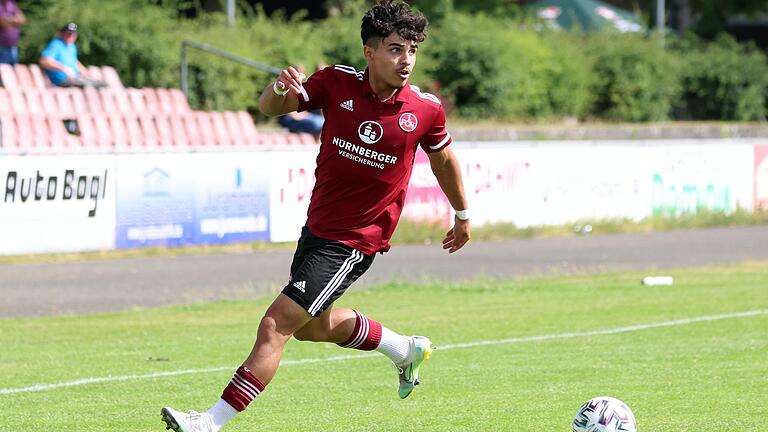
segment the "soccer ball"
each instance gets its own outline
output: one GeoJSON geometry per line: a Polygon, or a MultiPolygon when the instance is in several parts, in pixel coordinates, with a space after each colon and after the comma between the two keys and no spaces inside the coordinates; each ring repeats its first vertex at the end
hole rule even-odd
{"type": "Polygon", "coordinates": [[[616,398],[603,396],[594,398],[584,403],[578,411],[573,421],[572,426],[574,432],[637,432],[637,426],[636,420],[632,411],[625,403],[616,398]]]}

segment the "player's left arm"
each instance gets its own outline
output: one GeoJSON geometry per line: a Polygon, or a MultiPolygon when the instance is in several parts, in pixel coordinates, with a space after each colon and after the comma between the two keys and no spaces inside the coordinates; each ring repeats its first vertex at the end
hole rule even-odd
{"type": "MultiPolygon", "coordinates": [[[[468,207],[462,180],[461,172],[457,158],[449,146],[439,151],[428,153],[431,168],[437,180],[439,185],[454,209],[458,211],[466,211],[468,207]]],[[[470,225],[469,220],[464,214],[462,219],[457,215],[454,219],[454,226],[447,232],[443,242],[443,249],[447,249],[449,253],[454,253],[463,247],[470,239],[470,225]]]]}

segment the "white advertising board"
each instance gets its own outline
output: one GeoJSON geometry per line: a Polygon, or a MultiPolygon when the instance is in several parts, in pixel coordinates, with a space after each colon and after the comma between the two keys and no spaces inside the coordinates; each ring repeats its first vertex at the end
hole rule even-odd
{"type": "MultiPolygon", "coordinates": [[[[755,181],[755,171],[762,172],[762,165],[755,166],[755,145],[726,141],[707,142],[685,141],[618,141],[594,143],[580,142],[484,143],[477,145],[456,142],[452,147],[459,160],[473,221],[476,226],[488,223],[510,222],[520,227],[563,224],[576,221],[624,218],[637,220],[654,215],[678,215],[705,209],[730,212],[738,208],[753,210],[756,191],[763,184],[755,181]]],[[[298,238],[298,228],[305,222],[308,203],[314,181],[313,175],[315,151],[265,154],[272,165],[270,215],[273,241],[289,241],[298,238]]],[[[450,222],[451,210],[430,169],[427,157],[418,152],[402,219],[450,222]]]]}
{"type": "Polygon", "coordinates": [[[299,239],[301,227],[306,223],[308,207],[315,181],[314,171],[315,173],[317,150],[310,150],[306,151],[296,151],[261,153],[268,162],[270,175],[270,240],[274,242],[293,241],[299,239]]]}
{"type": "Polygon", "coordinates": [[[114,157],[109,155],[10,156],[0,157],[0,178],[2,182],[2,198],[0,202],[0,254],[13,254],[108,249],[114,248],[115,212],[115,182],[114,157]]]}

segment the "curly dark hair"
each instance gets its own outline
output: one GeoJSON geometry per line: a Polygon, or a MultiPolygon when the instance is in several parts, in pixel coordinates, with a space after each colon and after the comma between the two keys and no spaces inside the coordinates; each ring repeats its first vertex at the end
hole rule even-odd
{"type": "Polygon", "coordinates": [[[408,4],[398,0],[383,0],[374,5],[363,17],[361,27],[361,37],[364,45],[368,45],[376,39],[383,39],[395,32],[404,39],[421,43],[426,38],[427,19],[420,12],[413,12],[408,4]]]}

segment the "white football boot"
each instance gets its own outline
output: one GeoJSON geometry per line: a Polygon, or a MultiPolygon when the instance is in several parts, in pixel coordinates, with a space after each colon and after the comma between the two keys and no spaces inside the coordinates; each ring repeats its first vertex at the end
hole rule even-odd
{"type": "Polygon", "coordinates": [[[166,423],[166,429],[170,429],[176,432],[219,432],[214,424],[211,415],[206,412],[200,413],[193,411],[186,413],[177,411],[170,407],[163,407],[161,411],[162,420],[166,423]]]}
{"type": "Polygon", "coordinates": [[[413,390],[415,386],[420,384],[418,377],[421,364],[430,358],[432,351],[431,343],[428,338],[421,336],[412,336],[410,339],[410,348],[408,357],[401,364],[395,364],[399,378],[399,387],[398,394],[401,399],[407,398],[413,390]]]}

